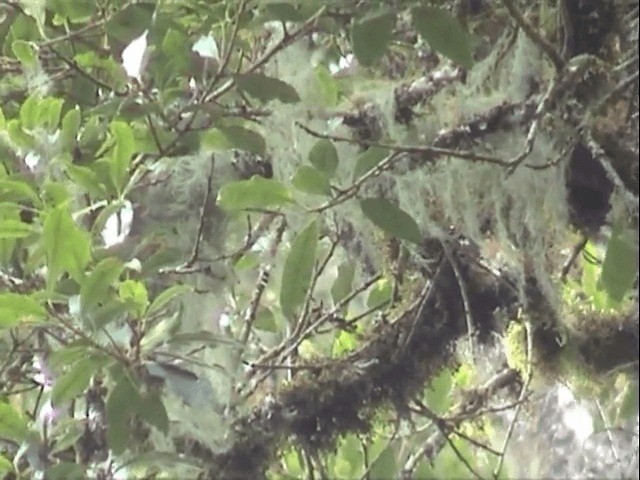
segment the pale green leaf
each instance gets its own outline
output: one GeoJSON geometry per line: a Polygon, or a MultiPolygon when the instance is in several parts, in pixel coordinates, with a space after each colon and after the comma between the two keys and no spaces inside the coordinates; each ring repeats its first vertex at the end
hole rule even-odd
{"type": "Polygon", "coordinates": [[[120,121],[113,121],[110,126],[111,133],[115,141],[115,145],[110,160],[110,169],[113,182],[119,192],[122,192],[128,180],[132,157],[136,151],[136,143],[133,130],[127,123],[120,121]]]}
{"type": "Polygon", "coordinates": [[[263,308],[257,312],[256,317],[254,324],[255,328],[258,330],[266,331],[274,333],[277,332],[277,326],[274,314],[271,310],[267,308],[263,308]]]}
{"type": "Polygon", "coordinates": [[[133,306],[133,313],[141,317],[148,305],[148,293],[144,284],[135,280],[126,280],[120,284],[118,291],[120,299],[126,304],[133,306]]]}
{"type": "Polygon", "coordinates": [[[100,180],[97,173],[89,167],[82,166],[69,163],[65,165],[66,173],[73,182],[88,193],[97,197],[98,198],[107,198],[107,191],[105,185],[100,180]]]}
{"type": "Polygon", "coordinates": [[[237,86],[246,93],[264,103],[274,100],[278,100],[284,103],[295,103],[300,101],[300,97],[294,88],[290,85],[281,80],[258,73],[249,73],[251,74],[236,75],[235,78],[237,86]]]}
{"type": "Polygon", "coordinates": [[[175,345],[181,345],[195,343],[214,348],[223,345],[238,346],[238,342],[228,336],[218,335],[212,332],[202,330],[204,331],[190,332],[177,332],[166,342],[175,345]]]}
{"type": "Polygon", "coordinates": [[[107,429],[107,441],[114,454],[119,455],[125,452],[131,440],[131,431],[130,418],[138,410],[141,398],[138,390],[129,377],[127,373],[122,371],[117,382],[109,394],[106,403],[107,429]]]}
{"type": "Polygon", "coordinates": [[[0,179],[0,199],[4,201],[9,201],[28,200],[32,202],[37,206],[41,206],[42,203],[37,193],[30,184],[24,181],[16,180],[0,179]]]}
{"type": "Polygon", "coordinates": [[[267,17],[276,20],[283,22],[303,22],[307,17],[304,10],[298,5],[293,4],[290,2],[275,2],[265,5],[265,10],[267,17]]]}
{"type": "Polygon", "coordinates": [[[334,305],[336,305],[342,301],[352,290],[352,285],[355,274],[355,269],[353,263],[345,260],[338,268],[338,275],[331,288],[331,294],[334,305]]]}
{"type": "Polygon", "coordinates": [[[142,396],[138,405],[137,412],[144,421],[155,427],[162,433],[168,433],[169,421],[166,409],[160,396],[156,393],[149,393],[149,394],[142,396]]]}
{"type": "Polygon", "coordinates": [[[13,441],[19,444],[20,443],[27,438],[29,432],[28,419],[21,414],[18,410],[8,403],[0,400],[0,439],[4,439],[13,441]]]}
{"type": "Polygon", "coordinates": [[[47,97],[42,99],[38,107],[37,125],[45,128],[51,132],[55,131],[57,128],[60,120],[60,116],[64,102],[65,101],[59,98],[47,97]]]}
{"type": "Polygon", "coordinates": [[[47,469],[47,480],[82,480],[87,479],[85,467],[75,462],[62,462],[53,465],[47,469]]]}
{"type": "Polygon", "coordinates": [[[451,372],[447,369],[444,369],[432,380],[424,392],[426,405],[437,414],[442,414],[448,411],[451,406],[451,391],[453,384],[453,380],[451,372]]]}
{"type": "Polygon", "coordinates": [[[391,282],[386,278],[382,278],[374,284],[369,294],[367,301],[367,307],[370,309],[380,308],[388,304],[392,298],[393,290],[391,282]]]}
{"type": "Polygon", "coordinates": [[[297,189],[304,192],[316,195],[331,196],[331,188],[328,178],[326,174],[310,166],[302,165],[297,170],[291,180],[292,185],[297,189]]]}
{"type": "Polygon", "coordinates": [[[472,49],[470,35],[460,23],[448,12],[440,8],[432,6],[420,6],[412,10],[413,25],[430,47],[466,68],[471,68],[473,64],[472,49]]]}
{"type": "Polygon", "coordinates": [[[37,61],[37,56],[36,52],[35,47],[32,42],[28,42],[23,40],[16,40],[11,43],[11,48],[13,52],[16,57],[23,65],[28,66],[33,66],[37,61]]]}
{"type": "Polygon", "coordinates": [[[318,221],[314,220],[303,230],[299,233],[292,243],[290,251],[285,261],[282,275],[280,297],[280,304],[284,314],[288,317],[292,317],[297,309],[303,302],[306,296],[312,277],[319,234],[319,228],[318,221]]]}
{"type": "Polygon", "coordinates": [[[3,455],[0,455],[0,475],[5,475],[4,477],[5,478],[12,478],[9,476],[5,474],[8,474],[10,472],[18,473],[14,471],[13,463],[8,458],[3,455]]]}
{"type": "Polygon", "coordinates": [[[80,294],[82,309],[85,310],[107,299],[109,290],[119,278],[124,268],[123,262],[119,259],[115,257],[109,257],[100,261],[94,268],[81,282],[80,294]]]}
{"type": "Polygon", "coordinates": [[[309,162],[318,170],[330,177],[336,172],[339,160],[337,150],[331,141],[327,139],[322,139],[317,142],[314,145],[310,150],[308,156],[309,162]]]}
{"type": "Polygon", "coordinates": [[[33,149],[36,144],[35,138],[31,134],[26,132],[23,128],[19,120],[15,119],[12,119],[7,122],[6,127],[8,135],[11,141],[17,146],[26,150],[33,149]]]}
{"type": "Polygon", "coordinates": [[[626,231],[619,227],[615,227],[608,243],[600,279],[600,283],[614,303],[618,303],[622,301],[633,285],[638,273],[638,246],[635,242],[636,235],[631,230],[626,231]]]}
{"type": "Polygon", "coordinates": [[[389,153],[387,149],[376,147],[371,147],[357,157],[352,179],[355,181],[379,164],[381,161],[387,157],[389,153]]]}
{"type": "Polygon", "coordinates": [[[418,244],[422,242],[422,236],[419,228],[416,223],[410,215],[386,199],[380,198],[373,198],[360,201],[360,206],[365,216],[377,226],[387,233],[399,239],[406,240],[418,244]]]}
{"type": "Polygon", "coordinates": [[[19,325],[24,322],[37,322],[46,318],[47,314],[46,309],[37,301],[28,295],[15,293],[2,293],[0,296],[0,329],[9,328],[19,325]]]}
{"type": "Polygon", "coordinates": [[[332,346],[332,357],[338,357],[348,352],[352,351],[356,349],[358,344],[358,337],[353,333],[342,330],[337,333],[332,346]]]}
{"type": "Polygon", "coordinates": [[[266,208],[270,208],[285,205],[293,202],[293,198],[291,192],[281,182],[256,175],[248,180],[244,180],[227,183],[221,187],[218,193],[218,204],[223,208],[227,210],[236,210],[266,208]]]}
{"type": "Polygon", "coordinates": [[[145,352],[149,351],[166,342],[172,339],[180,327],[182,318],[182,308],[178,308],[174,315],[166,316],[158,321],[150,328],[146,330],[140,344],[141,351],[145,352]]]}
{"type": "Polygon", "coordinates": [[[395,22],[395,14],[388,12],[381,12],[376,14],[370,15],[356,21],[351,28],[351,43],[354,54],[360,63],[365,66],[371,66],[385,54],[389,43],[392,37],[393,29],[395,22]]]}
{"type": "Polygon", "coordinates": [[[380,440],[373,446],[371,454],[373,461],[370,471],[371,478],[376,479],[395,478],[397,474],[396,458],[392,446],[388,444],[389,442],[382,436],[380,436],[380,440]],[[383,445],[383,449],[378,445],[383,445]]]}
{"type": "Polygon", "coordinates": [[[32,130],[38,125],[38,121],[39,106],[41,102],[39,97],[36,95],[32,95],[25,99],[20,108],[19,115],[20,123],[21,127],[27,130],[32,130]]]}
{"type": "Polygon", "coordinates": [[[73,108],[64,115],[61,126],[61,140],[66,149],[70,149],[75,145],[80,130],[81,120],[81,113],[79,108],[73,108]]]}
{"type": "Polygon", "coordinates": [[[50,279],[55,280],[61,271],[67,271],[76,281],[80,281],[84,274],[84,270],[91,258],[91,247],[88,234],[80,229],[74,222],[68,209],[65,205],[60,205],[49,212],[44,222],[43,229],[43,242],[47,257],[50,279]]]}
{"type": "Polygon", "coordinates": [[[65,403],[74,399],[86,390],[93,375],[97,373],[109,360],[105,357],[94,356],[81,359],[75,363],[71,364],[69,370],[56,379],[52,389],[52,396],[51,398],[53,405],[58,406],[64,405],[65,403]]]}
{"type": "Polygon", "coordinates": [[[266,142],[263,136],[253,130],[234,125],[234,126],[215,128],[204,133],[201,138],[201,143],[203,148],[215,151],[226,151],[232,149],[244,150],[261,156],[265,154],[266,148],[266,142]]]}
{"type": "Polygon", "coordinates": [[[35,232],[35,228],[31,225],[20,221],[21,220],[6,218],[8,219],[0,219],[0,239],[15,238],[23,238],[28,236],[35,232]]]}
{"type": "Polygon", "coordinates": [[[323,65],[318,65],[315,69],[317,87],[321,98],[319,100],[322,104],[331,107],[338,105],[339,101],[340,92],[336,81],[331,74],[328,68],[323,65]]]}
{"type": "Polygon", "coordinates": [[[166,306],[170,301],[179,296],[189,292],[193,291],[193,287],[186,285],[174,285],[159,293],[149,307],[146,314],[151,315],[158,312],[166,306]]]}

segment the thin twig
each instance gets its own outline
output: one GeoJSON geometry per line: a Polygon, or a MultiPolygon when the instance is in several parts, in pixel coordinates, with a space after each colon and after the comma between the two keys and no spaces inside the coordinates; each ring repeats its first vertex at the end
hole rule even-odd
{"type": "MultiPolygon", "coordinates": [[[[215,158],[212,156],[210,173],[207,178],[207,182],[205,194],[201,206],[199,222],[197,230],[196,237],[190,258],[183,264],[177,267],[160,271],[160,273],[194,273],[193,268],[198,258],[201,243],[203,235],[204,226],[207,215],[207,205],[209,202],[212,190],[213,176],[215,162],[215,158]]],[[[200,272],[202,269],[198,269],[200,272]]]]}
{"type": "MultiPolygon", "coordinates": [[[[264,53],[264,55],[246,69],[241,75],[252,73],[264,66],[272,57],[295,41],[299,36],[304,34],[315,24],[318,19],[324,12],[326,7],[322,6],[316,13],[297,28],[291,32],[285,34],[282,39],[264,53]]],[[[236,86],[236,80],[231,77],[223,86],[209,94],[204,98],[204,102],[208,102],[216,100],[236,86]]]]}
{"type": "Polygon", "coordinates": [[[630,208],[637,212],[639,207],[639,197],[626,187],[624,183],[615,169],[612,165],[604,150],[595,139],[590,129],[585,126],[579,130],[583,140],[592,155],[603,167],[608,177],[622,194],[625,201],[630,208]]]}
{"type": "Polygon", "coordinates": [[[560,278],[563,283],[565,281],[570,270],[574,264],[580,253],[584,249],[589,239],[585,236],[581,241],[574,246],[572,253],[568,260],[564,264],[562,269],[560,278]]]}
{"type": "Polygon", "coordinates": [[[515,425],[521,409],[524,398],[528,391],[532,378],[533,348],[533,335],[531,323],[528,319],[525,324],[527,339],[527,361],[526,378],[519,395],[518,402],[514,409],[514,414],[509,426],[508,430],[505,436],[500,455],[498,460],[498,464],[494,470],[493,475],[494,479],[498,479],[504,462],[506,450],[514,430],[515,425]]]}
{"type": "Polygon", "coordinates": [[[533,42],[540,47],[549,58],[558,72],[565,68],[566,62],[561,55],[552,44],[547,41],[538,31],[538,30],[527,21],[522,13],[516,6],[513,0],[502,0],[503,3],[516,23],[533,42]]]}
{"type": "MultiPolygon", "coordinates": [[[[351,300],[364,291],[380,279],[383,276],[379,274],[364,282],[361,286],[355,289],[348,295],[335,305],[332,309],[320,316],[310,324],[295,339],[290,336],[285,339],[276,347],[262,355],[257,361],[258,364],[265,364],[274,358],[279,357],[286,357],[295,349],[299,346],[301,342],[309,336],[324,323],[329,320],[344,308],[351,300]]],[[[269,374],[268,372],[261,377],[251,386],[245,385],[248,390],[242,393],[242,398],[248,398],[257,389],[259,385],[269,374]]],[[[251,377],[251,371],[249,377],[251,377]]]]}
{"type": "Polygon", "coordinates": [[[596,405],[600,416],[602,420],[605,427],[606,434],[610,444],[613,456],[617,463],[620,470],[621,478],[624,476],[622,471],[623,467],[618,450],[615,444],[613,436],[611,432],[609,421],[608,421],[600,401],[596,399],[596,405]]]}
{"type": "Polygon", "coordinates": [[[337,135],[333,135],[321,133],[310,128],[299,122],[295,122],[297,126],[309,134],[317,138],[326,139],[339,142],[362,145],[366,147],[377,147],[400,153],[405,153],[424,154],[434,156],[448,156],[473,161],[495,164],[501,166],[509,166],[509,162],[503,160],[493,156],[475,153],[470,151],[464,151],[428,146],[411,146],[399,145],[356,139],[337,135]]]}
{"type": "Polygon", "coordinates": [[[473,320],[472,312],[466,285],[457,262],[449,246],[446,241],[441,242],[446,256],[451,266],[457,281],[463,305],[467,330],[470,353],[472,360],[476,360],[475,355],[474,340],[475,324],[473,320]]]}

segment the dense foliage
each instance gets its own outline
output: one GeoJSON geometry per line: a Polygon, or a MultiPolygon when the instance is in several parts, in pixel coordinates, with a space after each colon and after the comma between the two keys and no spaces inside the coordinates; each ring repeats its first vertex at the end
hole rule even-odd
{"type": "Polygon", "coordinates": [[[0,477],[5,479],[158,478],[504,478],[522,476],[638,475],[638,2],[633,0],[439,0],[233,0],[0,0],[0,477]]]}

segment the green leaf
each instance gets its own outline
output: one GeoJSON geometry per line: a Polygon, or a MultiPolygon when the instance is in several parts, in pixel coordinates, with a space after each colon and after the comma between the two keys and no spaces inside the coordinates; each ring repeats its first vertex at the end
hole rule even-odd
{"type": "Polygon", "coordinates": [[[80,294],[82,310],[84,311],[101,302],[107,299],[110,288],[114,286],[115,283],[119,278],[124,268],[123,262],[119,258],[113,257],[109,257],[100,261],[88,275],[81,282],[80,294]]]}
{"type": "Polygon", "coordinates": [[[453,384],[452,374],[449,370],[444,369],[433,379],[425,390],[425,401],[428,407],[437,414],[444,414],[451,406],[452,401],[450,395],[453,384]]]}
{"type": "Polygon", "coordinates": [[[263,308],[258,311],[256,315],[256,319],[254,325],[256,329],[273,333],[277,333],[277,326],[274,314],[271,310],[267,308],[263,308]]]}
{"type": "Polygon", "coordinates": [[[392,298],[393,290],[391,282],[386,278],[382,278],[374,284],[369,294],[367,301],[367,308],[372,309],[379,308],[389,303],[392,298]]]}
{"type": "Polygon", "coordinates": [[[24,131],[21,125],[19,120],[13,119],[8,122],[7,123],[6,127],[8,135],[11,141],[17,146],[26,150],[29,149],[33,149],[36,143],[34,137],[30,134],[24,131]]]}
{"type": "Polygon", "coordinates": [[[37,206],[41,206],[42,203],[38,194],[31,185],[24,181],[20,180],[16,180],[0,179],[0,199],[7,201],[13,201],[28,200],[32,202],[37,206]]]}
{"type": "Polygon", "coordinates": [[[167,434],[169,426],[169,421],[166,409],[160,397],[157,393],[150,393],[141,397],[137,412],[143,420],[155,427],[161,432],[167,434]]]}
{"type": "Polygon", "coordinates": [[[291,180],[292,185],[297,189],[304,192],[312,194],[330,196],[331,194],[331,189],[329,180],[326,174],[310,166],[302,165],[297,170],[291,180]]]}
{"type": "Polygon", "coordinates": [[[621,424],[637,416],[639,405],[639,389],[638,382],[634,380],[627,381],[621,394],[620,401],[616,414],[616,424],[621,424]]]}
{"type": "Polygon", "coordinates": [[[227,210],[238,210],[262,208],[268,208],[280,206],[293,202],[293,198],[291,192],[281,182],[256,175],[248,180],[244,180],[227,183],[221,187],[218,193],[218,204],[223,208],[227,210]]]}
{"type": "Polygon", "coordinates": [[[97,353],[94,348],[90,343],[82,341],[78,341],[58,349],[52,351],[49,360],[50,367],[59,372],[63,367],[81,360],[90,356],[95,356],[97,353]]]}
{"type": "Polygon", "coordinates": [[[11,48],[15,56],[23,65],[28,66],[32,66],[36,64],[37,60],[37,56],[34,45],[30,42],[22,40],[16,40],[11,43],[11,48]]]}
{"type": "Polygon", "coordinates": [[[224,335],[218,335],[208,331],[199,331],[195,332],[177,332],[166,342],[175,345],[181,345],[193,343],[196,343],[210,347],[215,348],[222,345],[238,346],[238,342],[224,335]]]}
{"type": "Polygon", "coordinates": [[[338,275],[334,283],[331,288],[331,294],[334,305],[336,305],[342,301],[352,290],[352,285],[355,274],[355,269],[353,263],[345,260],[338,268],[338,275]]]}
{"type": "Polygon", "coordinates": [[[115,140],[115,146],[111,158],[110,167],[112,179],[119,192],[122,192],[128,180],[129,174],[129,169],[133,155],[136,151],[136,144],[134,134],[132,129],[127,123],[120,121],[113,121],[110,126],[110,130],[115,140]]]}
{"type": "Polygon", "coordinates": [[[249,251],[241,256],[234,264],[234,269],[238,272],[250,269],[255,268],[260,265],[262,260],[259,254],[255,252],[249,251]]]}
{"type": "Polygon", "coordinates": [[[147,352],[168,341],[174,336],[180,327],[183,313],[181,306],[173,315],[164,317],[158,321],[150,328],[146,329],[143,337],[140,343],[140,348],[142,352],[147,352]]]}
{"type": "Polygon", "coordinates": [[[300,101],[300,97],[294,88],[281,80],[258,73],[249,73],[251,74],[236,75],[235,80],[238,87],[246,93],[264,103],[274,100],[279,100],[284,103],[295,103],[300,101]]]}
{"type": "Polygon", "coordinates": [[[618,226],[613,229],[611,237],[608,243],[600,279],[600,283],[611,299],[616,303],[621,302],[626,294],[632,287],[638,272],[638,247],[635,243],[635,234],[631,231],[626,231],[618,226]]]}
{"type": "Polygon", "coordinates": [[[388,12],[382,12],[367,16],[353,24],[351,31],[351,43],[354,54],[360,63],[365,66],[371,66],[385,54],[389,43],[392,37],[393,29],[395,25],[395,14],[388,12]]]}
{"type": "Polygon", "coordinates": [[[371,147],[357,157],[352,179],[354,181],[355,181],[379,164],[383,160],[387,157],[389,153],[387,149],[376,147],[371,147]]]}
{"type": "Polygon", "coordinates": [[[422,236],[419,228],[416,223],[410,215],[398,207],[387,200],[382,198],[368,199],[360,201],[360,206],[365,216],[377,226],[389,234],[399,239],[406,240],[418,244],[422,242],[422,236]]]}
{"type": "Polygon", "coordinates": [[[322,139],[316,142],[309,152],[308,157],[309,162],[318,170],[324,173],[329,177],[333,176],[337,168],[339,160],[337,150],[331,141],[327,139],[322,139]]]}
{"type": "Polygon", "coordinates": [[[303,230],[298,235],[294,240],[285,262],[282,275],[280,297],[280,304],[284,314],[288,317],[292,317],[294,315],[296,308],[302,304],[306,296],[312,277],[319,234],[319,228],[318,221],[314,220],[303,230]]]}
{"type": "Polygon", "coordinates": [[[96,305],[83,315],[83,325],[88,331],[96,332],[104,328],[109,324],[113,322],[124,321],[131,312],[131,305],[126,305],[119,302],[108,302],[103,305],[96,305]]]}
{"type": "Polygon", "coordinates": [[[96,10],[97,6],[95,2],[83,1],[78,2],[71,0],[49,0],[46,6],[58,15],[72,22],[87,22],[96,10]]]}
{"type": "MultiPolygon", "coordinates": [[[[588,297],[594,307],[599,310],[605,309],[610,301],[609,297],[605,291],[598,287],[598,282],[601,272],[601,267],[594,262],[584,261],[582,265],[581,288],[588,297]]],[[[588,241],[584,248],[584,254],[598,259],[598,247],[593,242],[588,241]]]]}
{"type": "Polygon", "coordinates": [[[80,464],[68,462],[62,462],[48,467],[47,470],[47,478],[51,480],[82,480],[87,478],[85,468],[80,464]]]}
{"type": "Polygon", "coordinates": [[[100,180],[97,173],[89,167],[71,164],[70,163],[65,165],[65,169],[67,174],[73,183],[77,185],[88,193],[98,198],[108,198],[107,190],[104,184],[100,180]]]}
{"type": "Polygon", "coordinates": [[[0,219],[0,239],[15,238],[22,238],[26,237],[30,235],[36,231],[32,225],[24,223],[19,220],[7,218],[8,219],[0,219]]]}
{"type": "Polygon", "coordinates": [[[342,330],[337,333],[332,346],[332,357],[337,357],[356,349],[358,345],[358,337],[353,333],[342,330]]]}
{"type": "Polygon", "coordinates": [[[56,131],[60,120],[60,116],[64,102],[64,100],[57,98],[48,97],[43,99],[38,106],[37,124],[45,128],[51,132],[56,131]]]}
{"type": "Polygon", "coordinates": [[[73,279],[80,283],[84,274],[84,270],[91,258],[91,247],[88,234],[76,226],[66,205],[60,205],[49,212],[44,222],[43,229],[43,241],[47,257],[50,280],[55,281],[60,271],[67,271],[73,279]]]}
{"type": "Polygon", "coordinates": [[[382,437],[381,437],[373,446],[371,454],[371,458],[375,459],[373,464],[371,466],[370,472],[371,478],[379,479],[390,478],[395,478],[397,474],[396,456],[392,446],[382,437]]]}
{"type": "Polygon", "coordinates": [[[74,399],[86,390],[93,375],[99,371],[109,360],[105,357],[94,356],[81,359],[75,363],[71,364],[69,370],[57,378],[53,386],[51,400],[54,406],[59,406],[64,405],[65,403],[74,399]]]}
{"type": "Polygon", "coordinates": [[[318,100],[324,105],[328,107],[338,106],[340,93],[337,83],[331,74],[328,68],[323,65],[318,65],[315,69],[317,88],[320,97],[318,100]]]}
{"type": "Polygon", "coordinates": [[[186,285],[174,285],[159,293],[149,307],[147,311],[147,315],[151,315],[157,313],[167,305],[170,301],[179,296],[189,292],[193,291],[193,287],[186,285]]]}
{"type": "Polygon", "coordinates": [[[139,317],[143,315],[148,305],[148,293],[146,288],[143,283],[135,280],[126,280],[119,285],[119,297],[124,303],[132,305],[134,313],[139,317]]]}
{"type": "Polygon", "coordinates": [[[10,404],[0,400],[0,439],[4,439],[11,440],[19,444],[27,438],[29,432],[28,419],[24,416],[10,404]]]}
{"type": "Polygon", "coordinates": [[[39,321],[45,319],[47,315],[46,309],[37,301],[31,297],[23,294],[11,293],[4,293],[0,295],[0,329],[17,326],[24,322],[30,322],[39,321]]]}
{"type": "Polygon", "coordinates": [[[471,68],[473,64],[471,41],[469,34],[465,29],[451,14],[444,10],[437,7],[427,6],[416,7],[412,11],[413,25],[423,38],[433,49],[466,68],[471,68]]]}
{"type": "Polygon", "coordinates": [[[130,422],[130,418],[137,410],[140,403],[140,394],[126,372],[123,372],[107,398],[106,406],[107,422],[107,441],[114,454],[119,455],[125,452],[130,442],[131,429],[130,422]]]}
{"type": "Polygon", "coordinates": [[[79,108],[73,108],[64,115],[61,126],[61,140],[63,144],[67,149],[71,149],[75,144],[80,130],[81,120],[81,113],[79,108]]]}
{"type": "Polygon", "coordinates": [[[202,135],[201,140],[203,148],[218,151],[226,151],[232,149],[244,150],[262,156],[266,153],[266,143],[264,137],[255,131],[238,126],[229,126],[225,127],[215,128],[208,131],[202,135]]]}
{"type": "Polygon", "coordinates": [[[20,108],[19,116],[20,122],[21,127],[27,130],[33,130],[37,125],[37,119],[39,106],[40,102],[40,98],[36,95],[32,95],[27,98],[22,104],[20,108]]]}
{"type": "Polygon", "coordinates": [[[3,455],[0,455],[0,475],[4,475],[3,479],[4,478],[12,478],[7,474],[10,472],[16,474],[18,473],[14,471],[13,463],[8,458],[3,455]]]}
{"type": "Polygon", "coordinates": [[[293,5],[289,2],[276,2],[265,5],[265,11],[268,17],[269,18],[283,22],[303,22],[307,17],[304,13],[305,13],[300,7],[300,5],[293,5]]]}

